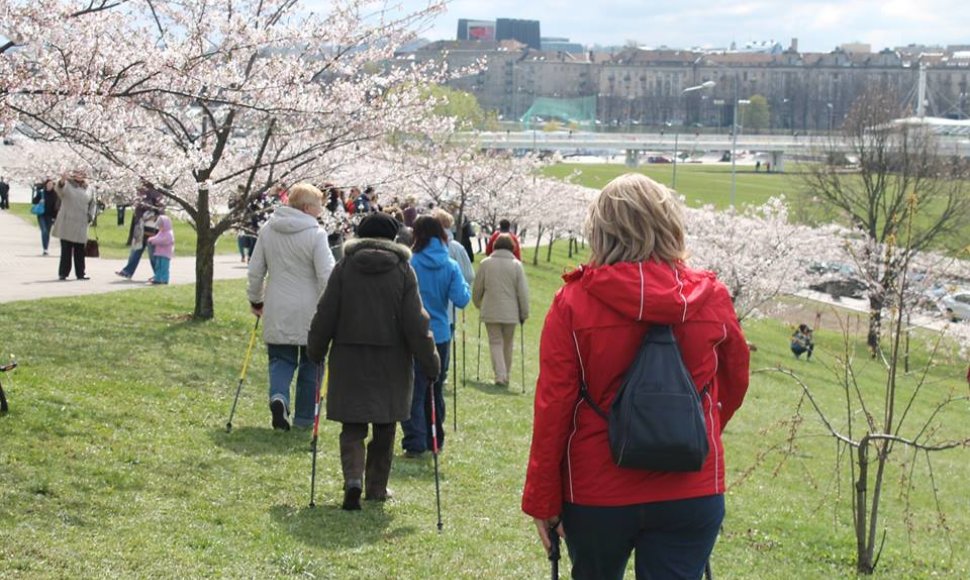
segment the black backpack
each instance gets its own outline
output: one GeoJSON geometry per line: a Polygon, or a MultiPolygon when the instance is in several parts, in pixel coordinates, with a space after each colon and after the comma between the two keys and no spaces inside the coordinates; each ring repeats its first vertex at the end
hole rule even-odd
{"type": "Polygon", "coordinates": [[[627,370],[608,415],[593,402],[589,395],[585,380],[581,379],[580,396],[593,410],[607,421],[610,449],[614,462],[620,467],[655,471],[684,472],[700,471],[709,452],[709,447],[700,394],[684,364],[671,327],[666,325],[654,325],[649,328],[631,365],[627,370]]]}

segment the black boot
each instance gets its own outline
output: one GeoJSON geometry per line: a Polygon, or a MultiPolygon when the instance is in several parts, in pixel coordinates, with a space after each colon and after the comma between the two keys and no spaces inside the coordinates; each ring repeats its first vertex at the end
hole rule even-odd
{"type": "Polygon", "coordinates": [[[350,485],[345,488],[344,497],[341,509],[349,511],[354,511],[361,510],[361,499],[362,489],[359,485],[355,486],[350,485]]]}

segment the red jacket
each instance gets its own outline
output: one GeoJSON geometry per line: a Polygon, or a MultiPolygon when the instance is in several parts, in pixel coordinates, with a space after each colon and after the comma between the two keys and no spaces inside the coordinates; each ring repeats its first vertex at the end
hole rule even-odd
{"type": "Polygon", "coordinates": [[[509,232],[504,232],[497,230],[492,233],[486,244],[485,252],[487,257],[492,254],[494,244],[499,235],[504,234],[510,235],[514,244],[512,252],[517,260],[521,261],[520,241],[516,235],[509,232]]]}
{"type": "Polygon", "coordinates": [[[536,391],[533,436],[522,503],[523,510],[531,516],[546,519],[559,515],[563,501],[588,506],[617,506],[698,497],[724,493],[724,461],[720,432],[742,402],[748,386],[749,352],[727,290],[712,273],[650,261],[598,267],[582,267],[563,276],[567,284],[559,290],[546,317],[540,345],[540,372],[536,391]],[[672,324],[685,363],[698,387],[711,383],[709,391],[702,398],[711,451],[701,471],[688,473],[656,472],[616,467],[610,455],[606,421],[579,398],[580,375],[586,376],[590,395],[600,408],[608,410],[627,368],[631,364],[649,324],[672,324]]]}

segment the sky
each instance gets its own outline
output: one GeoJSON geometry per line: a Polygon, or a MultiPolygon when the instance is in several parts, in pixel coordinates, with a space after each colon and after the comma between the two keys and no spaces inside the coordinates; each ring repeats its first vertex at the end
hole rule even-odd
{"type": "MultiPolygon", "coordinates": [[[[777,41],[787,48],[792,38],[799,38],[799,50],[805,52],[829,52],[842,43],[854,42],[869,43],[874,51],[911,44],[970,44],[970,0],[742,0],[686,0],[680,1],[634,0],[452,0],[446,13],[438,17],[421,35],[431,40],[455,38],[458,18],[493,20],[500,17],[540,20],[542,36],[567,37],[580,44],[623,45],[632,40],[642,46],[682,48],[725,48],[735,41],[739,46],[748,41],[777,41]]],[[[409,10],[427,6],[427,0],[387,0],[409,10]]],[[[304,0],[309,6],[325,10],[331,0],[304,0]]]]}

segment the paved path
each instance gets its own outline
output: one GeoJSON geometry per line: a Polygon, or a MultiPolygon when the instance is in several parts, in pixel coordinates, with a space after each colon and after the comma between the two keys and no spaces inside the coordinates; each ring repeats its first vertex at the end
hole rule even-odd
{"type": "MultiPolygon", "coordinates": [[[[49,256],[42,256],[39,228],[5,211],[0,211],[0,303],[51,297],[75,296],[147,287],[146,282],[151,275],[151,269],[145,253],[133,280],[126,280],[113,274],[125,265],[126,260],[118,259],[88,258],[86,262],[87,274],[91,279],[86,281],[79,281],[72,277],[65,281],[60,281],[57,274],[60,250],[59,241],[55,238],[51,239],[49,256]]],[[[247,272],[245,264],[240,263],[238,254],[215,256],[214,279],[227,279],[244,278],[247,272]]],[[[195,280],[195,258],[179,256],[172,260],[170,284],[193,284],[195,280]]]]}

